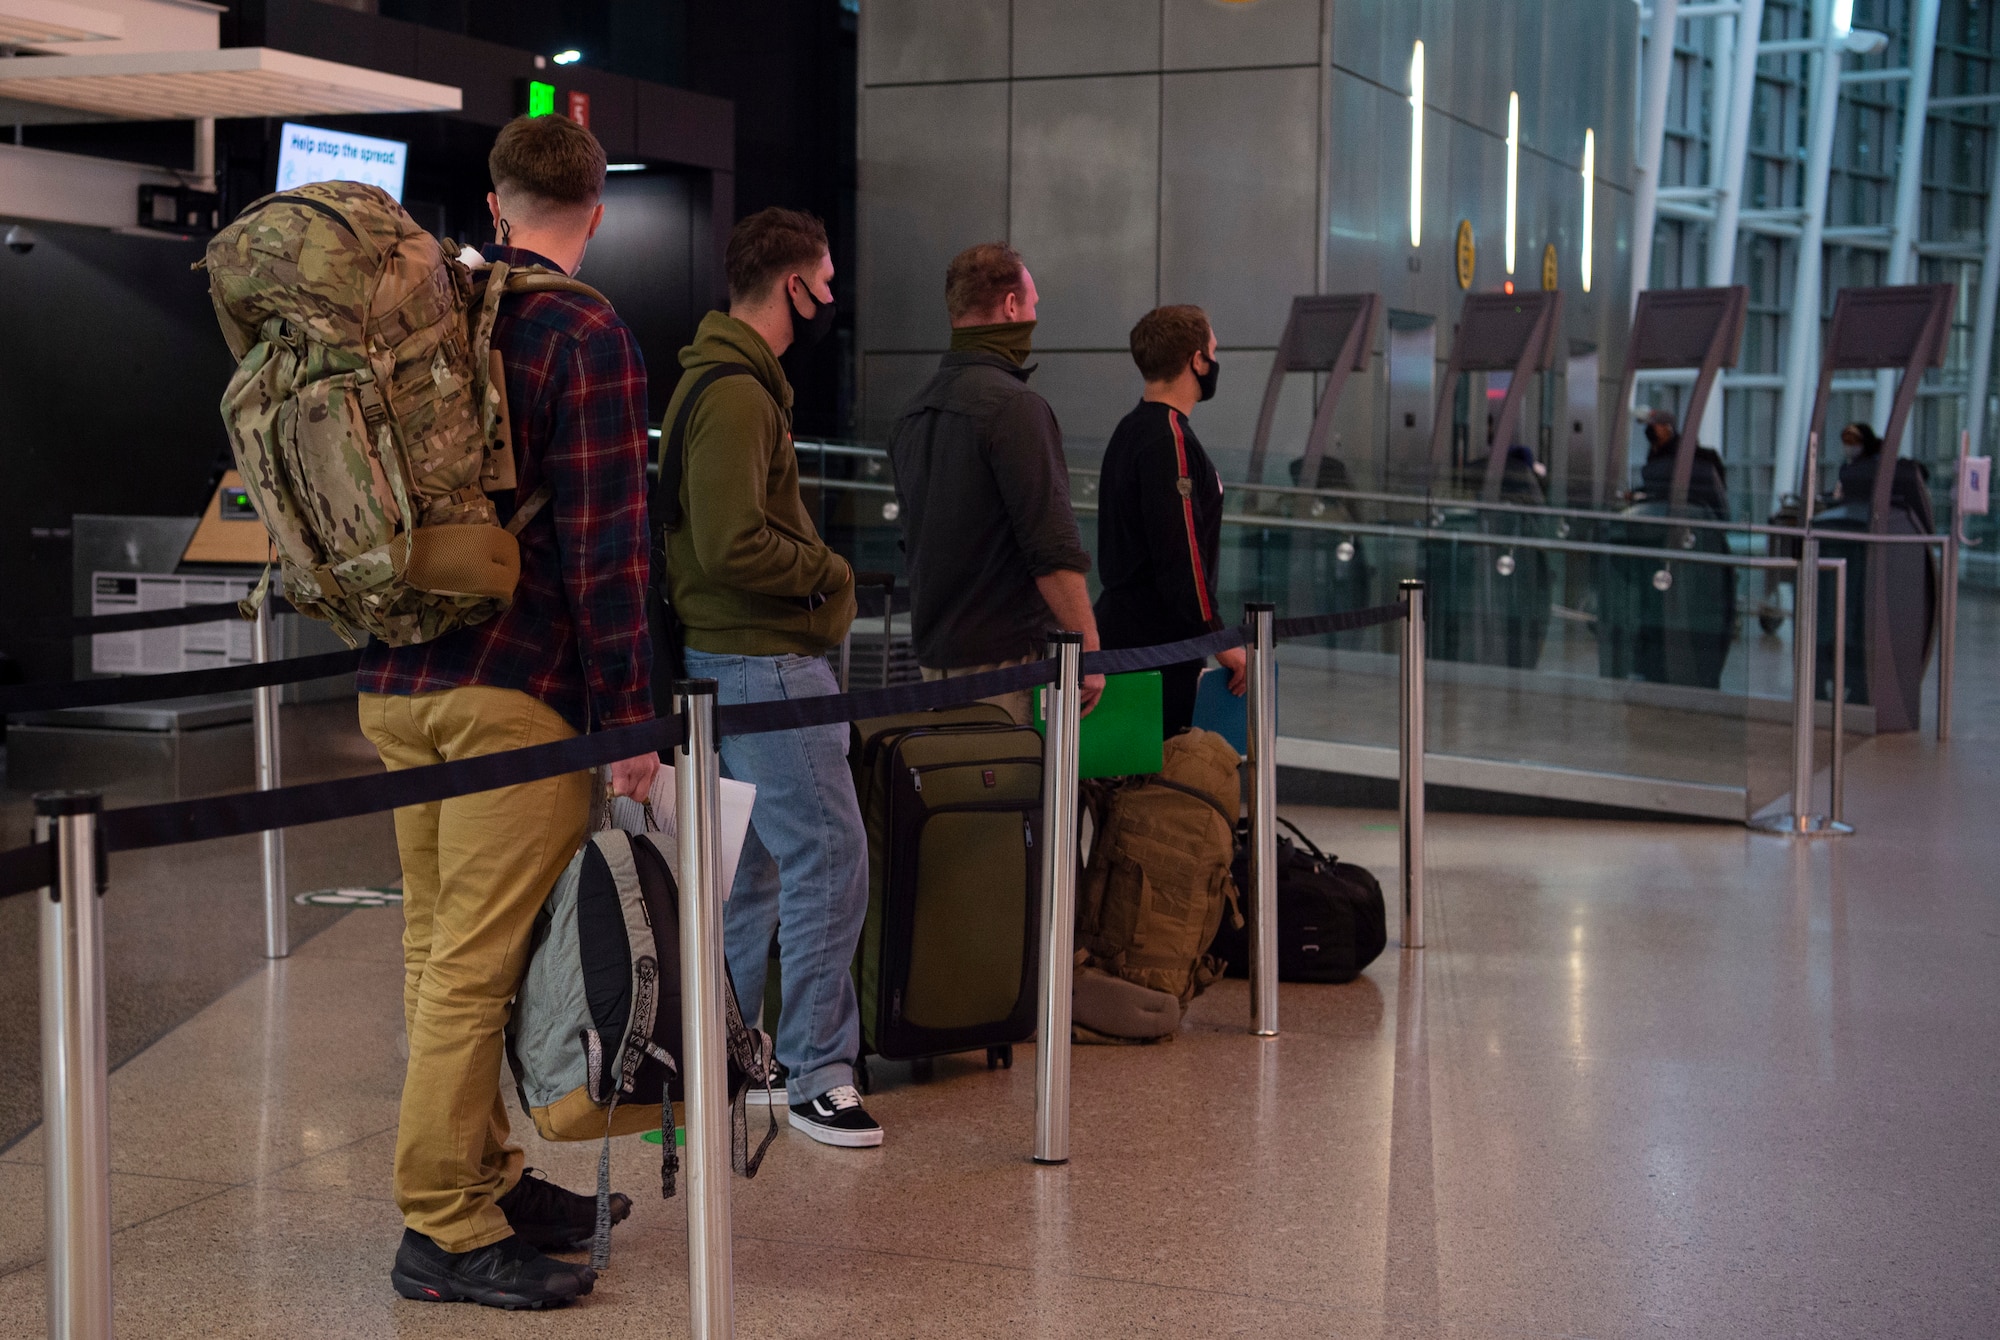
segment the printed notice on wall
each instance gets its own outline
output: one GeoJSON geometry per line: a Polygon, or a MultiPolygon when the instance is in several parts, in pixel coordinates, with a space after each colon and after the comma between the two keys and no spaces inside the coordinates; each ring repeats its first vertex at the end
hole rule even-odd
{"type": "Polygon", "coordinates": [[[399,201],[403,190],[408,151],[407,143],[286,122],[282,128],[276,189],[281,191],[320,181],[352,181],[375,185],[399,201]]]}

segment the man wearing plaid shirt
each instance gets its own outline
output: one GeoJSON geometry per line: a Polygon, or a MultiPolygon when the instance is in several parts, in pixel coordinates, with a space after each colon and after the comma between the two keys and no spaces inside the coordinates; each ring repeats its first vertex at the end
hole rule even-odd
{"type": "MultiPolygon", "coordinates": [[[[646,610],[646,374],[635,338],[609,307],[579,293],[544,292],[510,297],[500,308],[492,345],[502,356],[515,445],[519,499],[548,483],[553,500],[519,532],[521,574],[512,606],[489,621],[410,647],[368,646],[359,676],[361,727],[391,771],[566,739],[585,731],[640,723],[653,717],[646,610]]],[[[394,1165],[394,1189],[407,1226],[391,1279],[404,1298],[517,1306],[561,1303],[591,1290],[593,1272],[544,1254],[590,1238],[596,1202],[525,1174],[500,1093],[504,1023],[526,967],[533,923],[553,883],[586,836],[592,774],[582,773],[401,809],[394,815],[404,878],[405,1006],[410,1045],[394,1165]]],[[[589,131],[561,117],[520,118],[502,130],[489,160],[496,192],[488,197],[501,245],[486,248],[486,259],[574,272],[601,218],[605,155],[589,131]]],[[[613,787],[636,798],[648,795],[659,761],[650,753],[612,765],[613,787]]],[[[629,1199],[614,1196],[614,1217],[629,1213],[629,1199]]],[[[511,500],[496,497],[504,521],[511,500]]]]}

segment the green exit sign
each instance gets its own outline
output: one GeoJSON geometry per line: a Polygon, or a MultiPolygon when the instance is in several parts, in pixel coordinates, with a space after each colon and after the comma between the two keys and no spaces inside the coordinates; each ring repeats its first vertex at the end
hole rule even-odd
{"type": "Polygon", "coordinates": [[[556,88],[553,84],[535,80],[528,80],[525,86],[525,114],[531,117],[537,117],[553,114],[555,108],[556,88]]]}

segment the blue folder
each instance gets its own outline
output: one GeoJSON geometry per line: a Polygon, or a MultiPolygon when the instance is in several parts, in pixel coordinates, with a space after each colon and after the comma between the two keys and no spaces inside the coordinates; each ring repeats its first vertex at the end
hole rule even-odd
{"type": "Polygon", "coordinates": [[[1248,755],[1247,698],[1237,696],[1229,690],[1229,673],[1226,669],[1212,667],[1204,670],[1199,682],[1192,723],[1194,727],[1219,733],[1241,754],[1248,755]]]}

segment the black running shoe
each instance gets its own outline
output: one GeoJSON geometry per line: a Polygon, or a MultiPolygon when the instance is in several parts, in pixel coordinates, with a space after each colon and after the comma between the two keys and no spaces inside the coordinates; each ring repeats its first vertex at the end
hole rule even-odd
{"type": "Polygon", "coordinates": [[[596,1274],[590,1267],[562,1262],[539,1252],[516,1234],[491,1245],[460,1253],[445,1252],[428,1237],[406,1228],[391,1274],[392,1285],[402,1297],[413,1300],[447,1302],[467,1301],[509,1310],[534,1309],[563,1305],[592,1291],[596,1274]]]}
{"type": "Polygon", "coordinates": [[[883,1142],[883,1129],[864,1109],[854,1085],[841,1085],[814,1099],[790,1106],[790,1123],[813,1140],[826,1144],[845,1147],[875,1147],[883,1142]]]}
{"type": "Polygon", "coordinates": [[[745,1099],[748,1106],[787,1106],[786,1087],[788,1076],[788,1069],[773,1057],[764,1083],[754,1079],[746,1091],[745,1099]]]}
{"type": "MultiPolygon", "coordinates": [[[[517,1183],[497,1201],[514,1231],[532,1247],[543,1252],[581,1250],[590,1244],[596,1229],[596,1197],[572,1192],[550,1181],[535,1168],[525,1168],[517,1183]]],[[[614,1225],[628,1218],[633,1204],[628,1196],[615,1192],[610,1195],[610,1219],[614,1225]]]]}

